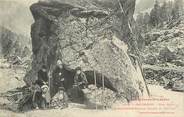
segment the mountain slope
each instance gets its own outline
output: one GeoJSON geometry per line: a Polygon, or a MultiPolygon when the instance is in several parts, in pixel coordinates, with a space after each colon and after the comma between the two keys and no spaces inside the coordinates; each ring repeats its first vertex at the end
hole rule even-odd
{"type": "Polygon", "coordinates": [[[145,49],[142,54],[144,59],[144,73],[148,83],[153,84],[168,85],[168,82],[173,82],[174,84],[171,88],[177,89],[179,91],[184,91],[184,81],[183,83],[184,75],[183,77],[184,71],[183,72],[184,66],[184,19],[182,16],[180,19],[174,20],[165,25],[165,27],[161,28],[153,29],[149,32],[145,34],[145,38],[147,46],[146,45],[145,49]]]}
{"type": "Polygon", "coordinates": [[[179,19],[181,20],[176,20],[169,23],[164,27],[159,29],[154,29],[149,32],[145,34],[145,38],[147,46],[146,47],[144,51],[144,57],[146,60],[150,60],[148,58],[152,56],[152,59],[154,56],[157,60],[156,62],[152,61],[152,63],[144,61],[148,64],[153,64],[162,65],[162,66],[167,64],[165,63],[169,63],[173,65],[180,66],[184,66],[184,28],[184,19],[182,18],[179,19]],[[181,61],[183,64],[179,64],[175,61],[181,61]]]}
{"type": "Polygon", "coordinates": [[[1,46],[0,51],[0,55],[4,56],[5,57],[11,56],[14,55],[22,57],[28,56],[26,55],[29,54],[31,46],[30,41],[30,39],[29,38],[11,31],[8,29],[0,26],[0,48],[1,46]]]}

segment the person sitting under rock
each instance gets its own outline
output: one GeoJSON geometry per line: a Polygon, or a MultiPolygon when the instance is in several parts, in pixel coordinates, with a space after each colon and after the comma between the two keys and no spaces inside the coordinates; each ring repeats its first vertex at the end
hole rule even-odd
{"type": "Polygon", "coordinates": [[[88,82],[85,74],[79,66],[77,69],[76,67],[76,73],[74,77],[74,87],[77,86],[82,89],[86,88],[88,84],[88,82]]]}
{"type": "Polygon", "coordinates": [[[34,104],[32,105],[37,109],[39,109],[39,107],[43,109],[47,108],[46,107],[46,102],[47,104],[46,98],[49,98],[45,96],[47,95],[45,94],[47,94],[49,89],[48,86],[48,82],[49,76],[48,78],[47,70],[45,65],[43,65],[41,69],[41,70],[38,71],[38,78],[35,83],[36,88],[37,87],[34,92],[33,99],[34,104]]]}
{"type": "Polygon", "coordinates": [[[73,78],[73,88],[72,88],[68,91],[68,95],[71,101],[77,103],[84,103],[85,97],[84,90],[87,89],[88,82],[86,76],[86,75],[82,70],[80,67],[77,67],[75,70],[75,74],[73,78]]]}

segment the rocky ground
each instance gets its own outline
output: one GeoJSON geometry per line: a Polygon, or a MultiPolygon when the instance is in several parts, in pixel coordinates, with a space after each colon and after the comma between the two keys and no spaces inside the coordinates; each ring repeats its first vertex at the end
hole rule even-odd
{"type": "Polygon", "coordinates": [[[166,24],[165,27],[161,28],[154,29],[149,32],[145,34],[146,47],[143,52],[144,60],[144,61],[146,64],[155,65],[163,67],[183,67],[184,65],[184,56],[183,58],[184,52],[184,20],[183,18],[178,21],[176,21],[166,24]]]}
{"type": "Polygon", "coordinates": [[[8,62],[7,64],[7,60],[5,59],[0,59],[0,87],[1,85],[0,90],[0,92],[5,92],[11,89],[13,89],[19,86],[23,86],[24,84],[23,79],[22,79],[25,74],[26,70],[21,66],[11,66],[8,62]]]}
{"type": "Polygon", "coordinates": [[[162,28],[153,29],[147,33],[145,34],[146,46],[142,54],[144,59],[144,72],[146,77],[149,84],[161,85],[161,86],[165,85],[170,81],[176,81],[180,83],[184,90],[184,82],[183,78],[184,70],[184,43],[184,18],[182,17],[179,19],[175,20],[168,23],[162,28]]]}
{"type": "MultiPolygon", "coordinates": [[[[102,110],[103,109],[95,110],[87,109],[85,105],[70,103],[68,108],[62,110],[58,109],[46,110],[34,110],[23,113],[17,113],[1,108],[0,111],[0,117],[44,117],[48,116],[49,117],[54,115],[54,117],[78,117],[78,116],[82,117],[86,117],[95,116],[100,117],[102,116],[111,117],[112,115],[116,117],[122,117],[126,112],[126,116],[135,117],[135,116],[144,117],[148,117],[148,115],[140,114],[138,111],[134,110],[121,110],[121,106],[124,104],[118,103],[113,104],[113,105],[112,109],[102,110]]],[[[24,83],[22,79],[25,73],[25,69],[20,66],[15,68],[10,66],[4,59],[0,59],[1,60],[0,69],[0,84],[1,82],[0,89],[0,93],[7,91],[14,88],[19,87],[24,85],[24,83]]],[[[181,113],[183,109],[183,93],[175,92],[163,89],[164,88],[159,86],[153,85],[149,85],[149,87],[152,97],[151,96],[152,99],[158,96],[161,96],[169,99],[169,102],[171,102],[177,105],[177,110],[174,110],[174,115],[172,116],[178,117],[182,117],[183,113],[181,113]]],[[[166,114],[160,114],[156,115],[152,115],[155,117],[163,117],[168,115],[166,114]]],[[[2,108],[2,105],[6,100],[2,98],[0,98],[0,103],[2,108]]]]}

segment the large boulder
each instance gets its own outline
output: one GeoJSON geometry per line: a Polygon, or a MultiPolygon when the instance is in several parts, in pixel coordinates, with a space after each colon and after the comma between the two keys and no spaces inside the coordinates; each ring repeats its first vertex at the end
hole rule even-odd
{"type": "MultiPolygon", "coordinates": [[[[48,71],[52,72],[55,67],[57,59],[61,59],[68,74],[65,76],[69,79],[67,86],[71,86],[73,82],[72,79],[75,69],[80,66],[86,72],[92,75],[94,71],[98,74],[97,78],[97,82],[101,82],[101,76],[105,76],[107,81],[105,85],[108,88],[114,91],[125,93],[129,100],[137,99],[143,95],[147,96],[148,92],[147,92],[145,83],[138,62],[134,56],[132,62],[127,52],[129,46],[132,46],[128,42],[132,40],[131,33],[132,30],[129,22],[133,19],[133,15],[135,6],[135,0],[65,0],[57,0],[48,1],[46,2],[39,2],[32,5],[31,9],[35,22],[32,26],[31,37],[32,35],[32,49],[33,53],[32,70],[29,71],[25,77],[25,82],[29,85],[36,80],[38,71],[41,67],[44,64],[48,66],[48,71]]],[[[87,78],[93,82],[95,76],[87,74],[87,78]]]]}

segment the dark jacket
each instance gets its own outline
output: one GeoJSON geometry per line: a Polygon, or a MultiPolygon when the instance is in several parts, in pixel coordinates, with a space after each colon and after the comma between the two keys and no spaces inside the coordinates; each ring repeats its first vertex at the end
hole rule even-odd
{"type": "Polygon", "coordinates": [[[86,86],[88,83],[88,82],[86,78],[86,75],[82,72],[78,75],[79,74],[75,74],[74,79],[74,84],[77,85],[85,84],[86,86]]]}
{"type": "Polygon", "coordinates": [[[44,85],[44,83],[48,82],[49,77],[48,76],[47,72],[43,72],[42,70],[39,70],[38,75],[38,79],[36,81],[36,85],[37,83],[40,87],[44,85]]]}
{"type": "Polygon", "coordinates": [[[64,84],[64,70],[58,67],[57,66],[53,72],[53,76],[52,74],[53,80],[53,85],[57,86],[58,87],[65,87],[63,86],[64,84]]]}

